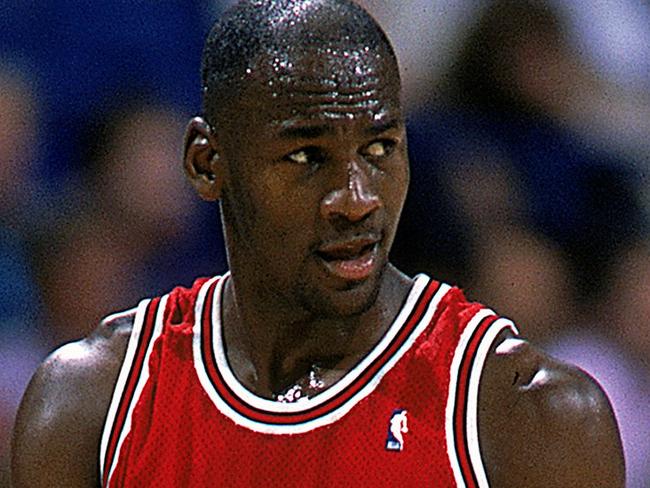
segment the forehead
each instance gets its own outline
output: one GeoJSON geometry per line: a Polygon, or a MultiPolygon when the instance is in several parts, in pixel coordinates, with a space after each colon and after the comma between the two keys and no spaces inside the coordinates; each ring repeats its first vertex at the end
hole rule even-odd
{"type": "Polygon", "coordinates": [[[247,69],[243,79],[241,95],[236,103],[239,117],[247,115],[261,122],[269,124],[284,124],[315,119],[339,120],[364,119],[374,120],[386,117],[401,118],[400,91],[399,77],[394,60],[389,53],[378,52],[366,46],[349,47],[344,43],[301,46],[270,50],[258,58],[254,64],[247,69]]]}

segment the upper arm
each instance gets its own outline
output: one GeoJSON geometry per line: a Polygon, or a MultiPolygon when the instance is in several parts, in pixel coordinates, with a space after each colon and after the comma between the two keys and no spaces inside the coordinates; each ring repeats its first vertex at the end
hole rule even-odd
{"type": "Polygon", "coordinates": [[[516,343],[511,341],[512,348],[503,347],[489,356],[483,375],[479,401],[479,423],[482,455],[488,476],[492,487],[624,487],[624,464],[620,439],[615,419],[609,401],[598,384],[581,370],[554,360],[522,341],[516,343]]]}
{"type": "Polygon", "coordinates": [[[126,342],[123,334],[119,333],[107,338],[97,333],[89,338],[62,346],[45,360],[34,375],[23,398],[17,417],[12,442],[12,481],[15,488],[48,486],[85,487],[99,486],[98,473],[99,445],[104,422],[126,342]]]}

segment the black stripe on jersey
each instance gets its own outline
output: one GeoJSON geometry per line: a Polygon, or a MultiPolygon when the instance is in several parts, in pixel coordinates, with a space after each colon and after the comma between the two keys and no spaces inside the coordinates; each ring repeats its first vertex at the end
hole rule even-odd
{"type": "Polygon", "coordinates": [[[456,446],[457,450],[463,449],[463,457],[469,468],[466,470],[461,462],[461,471],[468,488],[478,487],[478,480],[474,469],[471,460],[468,443],[467,444],[468,434],[467,416],[469,397],[469,386],[472,375],[472,370],[476,361],[477,353],[478,349],[491,325],[498,318],[494,315],[490,315],[482,319],[474,331],[468,342],[466,352],[475,347],[471,355],[465,354],[461,362],[459,373],[467,370],[467,377],[463,379],[463,383],[458,385],[456,392],[455,409],[455,420],[458,415],[462,415],[462,446],[457,441],[456,446]],[[462,404],[459,401],[460,397],[464,392],[464,398],[462,404]],[[468,474],[472,477],[468,479],[468,474]]]}
{"type": "MultiPolygon", "coordinates": [[[[201,334],[209,333],[201,339],[202,344],[201,351],[202,359],[208,373],[208,377],[215,390],[228,405],[244,417],[254,422],[270,423],[254,416],[240,408],[269,417],[275,417],[280,425],[299,425],[305,423],[339,408],[352,398],[372,381],[381,368],[364,378],[366,374],[380,363],[385,364],[399,348],[399,346],[390,355],[386,354],[398,343],[402,344],[407,342],[417,328],[418,324],[428,309],[429,305],[440,289],[441,284],[432,280],[423,289],[404,322],[402,328],[374,361],[367,366],[348,387],[326,401],[309,408],[295,412],[273,412],[251,405],[243,400],[232,390],[219,370],[213,345],[214,341],[212,335],[215,329],[212,323],[211,319],[215,302],[214,298],[216,283],[208,291],[209,300],[205,301],[202,316],[202,327],[201,334]],[[223,395],[217,383],[210,373],[211,367],[218,376],[220,384],[236,402],[230,401],[223,395]],[[288,420],[292,417],[303,417],[322,409],[323,413],[293,422],[288,420]],[[348,397],[333,407],[327,407],[340,400],[343,395],[348,397]],[[411,328],[405,335],[400,333],[406,328],[411,328]],[[206,357],[205,347],[209,347],[209,357],[206,357]],[[207,360],[211,361],[210,368],[206,365],[207,360]]],[[[362,363],[363,357],[357,364],[362,363]]]]}
{"type": "Polygon", "coordinates": [[[153,299],[147,305],[145,315],[133,358],[130,365],[128,375],[122,391],[109,438],[103,470],[103,487],[108,485],[109,477],[117,451],[120,435],[124,427],[137,385],[139,379],[144,365],[147,347],[152,337],[155,324],[155,320],[160,306],[160,299],[153,299]]]}

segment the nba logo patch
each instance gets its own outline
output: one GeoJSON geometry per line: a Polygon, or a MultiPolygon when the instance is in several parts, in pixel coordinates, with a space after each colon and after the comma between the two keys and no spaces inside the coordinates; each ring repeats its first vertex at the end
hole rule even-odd
{"type": "Polygon", "coordinates": [[[404,441],[403,434],[408,433],[407,411],[403,409],[394,409],[389,421],[388,432],[385,448],[389,451],[402,451],[404,448],[404,441]]]}

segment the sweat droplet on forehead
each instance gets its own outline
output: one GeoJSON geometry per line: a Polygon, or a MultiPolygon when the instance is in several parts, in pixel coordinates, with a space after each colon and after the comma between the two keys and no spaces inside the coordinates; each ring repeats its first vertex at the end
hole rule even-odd
{"type": "MultiPolygon", "coordinates": [[[[284,46],[269,53],[258,60],[255,70],[260,74],[266,74],[279,80],[290,81],[295,78],[303,77],[307,74],[313,78],[328,79],[340,84],[361,84],[377,80],[377,75],[383,66],[384,60],[382,54],[374,53],[366,46],[356,48],[350,47],[342,47],[341,43],[326,43],[306,49],[304,46],[284,46]]],[[[348,40],[342,46],[350,46],[348,40]]],[[[253,75],[253,69],[248,73],[253,75]]]]}
{"type": "Polygon", "coordinates": [[[399,109],[399,80],[397,75],[391,71],[392,63],[387,63],[384,57],[365,46],[355,47],[345,44],[329,43],[307,49],[303,47],[284,47],[258,59],[254,67],[247,69],[245,76],[252,91],[246,98],[255,101],[259,110],[270,109],[276,112],[274,119],[280,120],[301,115],[320,115],[332,118],[351,118],[367,114],[374,118],[386,109],[399,109]],[[273,101],[264,106],[263,99],[273,101]]]}

